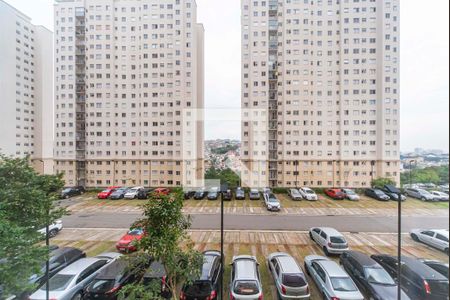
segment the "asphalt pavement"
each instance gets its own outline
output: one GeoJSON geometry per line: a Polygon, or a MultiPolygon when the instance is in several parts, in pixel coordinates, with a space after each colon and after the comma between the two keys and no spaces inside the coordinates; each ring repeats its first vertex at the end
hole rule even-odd
{"type": "MultiPolygon", "coordinates": [[[[227,214],[225,217],[225,230],[262,230],[285,231],[304,231],[308,230],[312,227],[323,226],[332,227],[340,231],[347,232],[368,232],[391,233],[397,232],[397,217],[373,216],[361,216],[357,215],[345,216],[308,216],[274,215],[270,216],[264,215],[233,215],[227,214]]],[[[66,228],[127,228],[135,221],[142,217],[142,214],[119,213],[85,213],[76,213],[63,218],[63,223],[66,228]]],[[[403,218],[402,232],[407,232],[415,228],[430,228],[449,229],[448,216],[408,216],[403,218]]],[[[192,229],[197,230],[220,230],[220,215],[210,215],[192,215],[192,229]]]]}

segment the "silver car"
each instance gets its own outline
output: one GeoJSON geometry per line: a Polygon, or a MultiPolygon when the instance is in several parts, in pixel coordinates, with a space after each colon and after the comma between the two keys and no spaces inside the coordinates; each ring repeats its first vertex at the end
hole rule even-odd
{"type": "Polygon", "coordinates": [[[249,193],[249,199],[252,200],[260,200],[260,191],[259,193],[258,189],[251,189],[249,193]]]}
{"type": "Polygon", "coordinates": [[[449,230],[426,230],[416,229],[412,230],[410,234],[412,239],[417,242],[421,242],[438,249],[445,252],[449,254],[449,230]]]}
{"type": "MultiPolygon", "coordinates": [[[[83,258],[66,267],[53,276],[49,281],[49,299],[60,300],[81,300],[83,296],[83,290],[95,277],[104,267],[122,255],[115,253],[105,253],[96,257],[90,258],[83,258]]],[[[46,284],[29,297],[30,300],[46,300],[46,284]]]]}
{"type": "Polygon", "coordinates": [[[259,300],[263,298],[263,293],[260,276],[259,269],[259,265],[256,258],[254,256],[242,255],[233,257],[231,274],[230,291],[231,299],[238,300],[259,300]]]}
{"type": "Polygon", "coordinates": [[[302,200],[303,198],[298,189],[295,189],[293,188],[288,190],[288,194],[292,200],[297,201],[302,200]]]}
{"type": "Polygon", "coordinates": [[[359,300],[364,300],[363,296],[350,276],[335,262],[325,257],[313,255],[305,257],[305,271],[311,276],[320,292],[322,294],[322,298],[330,300],[332,299],[359,300]]]}
{"type": "Polygon", "coordinates": [[[299,191],[303,198],[309,201],[317,201],[318,199],[318,197],[316,193],[311,189],[307,187],[303,187],[299,189],[299,191]]]}
{"type": "Polygon", "coordinates": [[[309,232],[310,238],[320,246],[324,251],[327,256],[331,254],[341,254],[349,249],[348,243],[343,235],[335,229],[326,227],[318,227],[314,228],[311,228],[309,232]]]}
{"type": "Polygon", "coordinates": [[[406,190],[406,194],[409,196],[413,198],[419,199],[423,201],[440,201],[437,197],[433,195],[429,192],[425,190],[421,189],[409,188],[407,189],[406,190]]]}
{"type": "Polygon", "coordinates": [[[441,201],[447,201],[448,203],[449,199],[449,194],[443,192],[437,191],[432,191],[431,194],[433,195],[441,201]]]}
{"type": "Polygon", "coordinates": [[[309,299],[310,297],[309,287],[307,282],[306,277],[294,258],[288,254],[284,253],[271,253],[268,258],[268,265],[277,289],[279,299],[283,300],[292,299],[309,299]]]}
{"type": "Polygon", "coordinates": [[[268,193],[264,194],[264,200],[267,210],[272,211],[280,211],[281,209],[281,204],[275,195],[271,193],[268,193]]]}
{"type": "Polygon", "coordinates": [[[346,198],[352,201],[358,201],[360,200],[360,196],[357,194],[351,189],[342,189],[342,192],[345,194],[346,198]]]}

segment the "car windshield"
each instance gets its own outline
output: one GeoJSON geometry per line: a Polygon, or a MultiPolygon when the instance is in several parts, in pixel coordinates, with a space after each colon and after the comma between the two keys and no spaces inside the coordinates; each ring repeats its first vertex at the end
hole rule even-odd
{"type": "Polygon", "coordinates": [[[141,235],[143,234],[143,230],[139,229],[134,229],[130,231],[129,230],[128,235],[141,235]]]}
{"type": "Polygon", "coordinates": [[[259,293],[259,290],[258,285],[256,281],[237,281],[235,284],[234,289],[234,293],[235,293],[239,295],[254,295],[259,293]]]}
{"type": "Polygon", "coordinates": [[[113,279],[96,279],[90,284],[89,289],[89,291],[98,293],[110,291],[114,287],[115,283],[115,280],[113,279]]]}
{"type": "Polygon", "coordinates": [[[365,271],[366,277],[369,283],[385,285],[395,285],[394,281],[388,273],[382,268],[366,268],[365,271]]]}
{"type": "Polygon", "coordinates": [[[314,191],[310,190],[311,189],[306,189],[305,192],[309,194],[314,194],[314,191]]]}
{"type": "Polygon", "coordinates": [[[331,279],[331,283],[335,291],[351,292],[359,290],[357,288],[351,279],[347,277],[333,277],[329,279],[331,279]]]}
{"type": "MultiPolygon", "coordinates": [[[[75,276],[76,275],[57,274],[49,280],[49,290],[52,291],[64,291],[69,285],[75,276]]],[[[42,290],[46,290],[46,285],[45,285],[40,289],[42,290]]]]}
{"type": "Polygon", "coordinates": [[[345,244],[346,242],[346,241],[344,237],[336,236],[331,236],[330,238],[330,242],[332,243],[345,244]]]}
{"type": "Polygon", "coordinates": [[[424,190],[420,190],[419,192],[424,195],[431,195],[428,191],[424,190]]]}
{"type": "Polygon", "coordinates": [[[103,190],[102,193],[108,193],[112,190],[110,189],[105,189],[107,190],[103,190]]]}
{"type": "Polygon", "coordinates": [[[274,203],[278,203],[279,202],[275,196],[274,195],[270,195],[268,199],[268,202],[274,203]]]}
{"type": "Polygon", "coordinates": [[[67,188],[62,191],[64,192],[69,192],[73,189],[71,188],[67,188]]]}
{"type": "Polygon", "coordinates": [[[378,195],[383,195],[384,193],[380,190],[375,190],[374,192],[378,195]]]}
{"type": "Polygon", "coordinates": [[[282,280],[283,285],[287,286],[288,287],[302,287],[306,285],[307,284],[304,278],[301,274],[284,274],[282,280]]]}
{"type": "Polygon", "coordinates": [[[355,192],[351,190],[344,190],[345,193],[349,195],[355,195],[355,192]]]}

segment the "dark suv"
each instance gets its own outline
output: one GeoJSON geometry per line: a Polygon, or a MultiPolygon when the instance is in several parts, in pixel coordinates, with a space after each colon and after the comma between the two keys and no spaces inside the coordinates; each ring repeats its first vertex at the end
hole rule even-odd
{"type": "Polygon", "coordinates": [[[85,191],[84,187],[78,186],[80,187],[68,187],[63,189],[61,193],[61,198],[63,199],[67,199],[74,196],[82,195],[85,191]]]}
{"type": "Polygon", "coordinates": [[[137,199],[144,200],[148,199],[150,194],[151,194],[154,189],[149,188],[146,188],[139,190],[137,194],[137,199]]]}
{"type": "MultiPolygon", "coordinates": [[[[398,288],[397,284],[385,269],[374,260],[367,255],[356,251],[345,251],[340,258],[340,263],[358,286],[359,290],[365,294],[367,299],[398,299],[397,295],[398,288]]],[[[401,299],[405,300],[410,299],[402,290],[401,299]]]]}
{"type": "MultiPolygon", "coordinates": [[[[402,288],[411,299],[424,300],[448,300],[449,286],[449,280],[439,273],[416,259],[404,256],[402,257],[401,280],[402,288]]],[[[386,255],[372,255],[371,257],[385,269],[394,279],[398,279],[397,272],[397,257],[386,255]]]]}
{"type": "Polygon", "coordinates": [[[221,260],[221,256],[220,252],[216,251],[207,251],[203,253],[204,259],[204,263],[202,267],[202,271],[200,279],[196,280],[192,285],[187,285],[183,287],[180,297],[180,300],[214,300],[218,299],[218,293],[220,286],[221,260]]]}

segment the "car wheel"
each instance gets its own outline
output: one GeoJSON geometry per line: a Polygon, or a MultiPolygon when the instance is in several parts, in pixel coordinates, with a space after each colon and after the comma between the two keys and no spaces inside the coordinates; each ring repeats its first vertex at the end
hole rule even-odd
{"type": "Polygon", "coordinates": [[[421,199],[422,201],[426,201],[428,200],[424,197],[422,197],[421,199]]]}
{"type": "Polygon", "coordinates": [[[51,231],[50,229],[48,236],[49,234],[49,238],[53,238],[54,237],[58,234],[58,230],[56,229],[52,229],[51,231]]]}
{"type": "Polygon", "coordinates": [[[326,256],[329,256],[330,254],[327,248],[327,247],[324,246],[323,249],[326,256]]]}
{"type": "Polygon", "coordinates": [[[411,237],[414,241],[419,242],[419,239],[417,235],[416,234],[412,234],[411,237]]]}
{"type": "Polygon", "coordinates": [[[83,293],[79,292],[73,296],[72,299],[73,300],[81,300],[83,297],[82,298],[82,294],[83,293]]]}
{"type": "Polygon", "coordinates": [[[68,195],[66,195],[65,194],[64,199],[69,199],[71,197],[68,195]]]}

